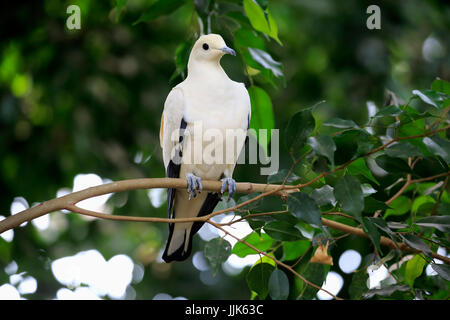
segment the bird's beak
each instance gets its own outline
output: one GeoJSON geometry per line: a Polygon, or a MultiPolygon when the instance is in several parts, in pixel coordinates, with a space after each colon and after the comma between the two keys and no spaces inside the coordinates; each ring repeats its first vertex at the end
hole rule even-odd
{"type": "Polygon", "coordinates": [[[220,50],[223,52],[227,54],[230,54],[234,56],[236,55],[236,52],[232,49],[228,47],[224,47],[220,50]]]}

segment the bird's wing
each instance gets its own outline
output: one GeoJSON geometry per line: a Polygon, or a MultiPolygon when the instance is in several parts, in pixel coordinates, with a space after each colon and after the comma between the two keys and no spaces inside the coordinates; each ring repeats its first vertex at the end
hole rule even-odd
{"type": "MultiPolygon", "coordinates": [[[[162,149],[163,159],[167,178],[179,178],[181,165],[182,145],[182,130],[186,128],[186,123],[183,118],[184,110],[184,100],[183,93],[181,88],[173,88],[165,101],[163,114],[161,119],[160,138],[160,142],[162,149]]],[[[168,206],[168,213],[169,217],[172,217],[174,200],[176,189],[170,188],[169,187],[167,200],[168,206]]]]}
{"type": "Polygon", "coordinates": [[[183,118],[185,102],[182,89],[176,87],[171,90],[165,101],[163,114],[161,119],[160,138],[160,144],[162,149],[164,165],[167,173],[170,160],[174,157],[173,150],[179,146],[180,142],[179,137],[182,132],[179,131],[182,127],[183,118]]]}

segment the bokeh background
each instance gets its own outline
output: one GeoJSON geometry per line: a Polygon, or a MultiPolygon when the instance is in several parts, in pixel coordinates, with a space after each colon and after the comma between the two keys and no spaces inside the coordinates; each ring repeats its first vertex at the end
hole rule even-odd
{"type": "MultiPolygon", "coordinates": [[[[183,79],[176,71],[175,50],[187,39],[192,40],[200,33],[197,19],[193,15],[194,3],[189,1],[171,14],[147,23],[133,24],[153,1],[129,0],[118,14],[114,1],[33,1],[26,4],[9,5],[0,11],[0,215],[2,218],[47,199],[109,181],[144,177],[164,177],[164,169],[159,145],[159,124],[164,101],[171,88],[183,79]],[[81,6],[81,30],[69,30],[66,27],[66,9],[71,3],[81,6]]],[[[261,84],[272,97],[276,128],[283,128],[294,112],[324,100],[316,110],[318,118],[328,119],[335,116],[364,123],[368,117],[368,105],[384,106],[387,90],[394,91],[401,100],[411,95],[411,89],[429,88],[433,78],[450,79],[450,7],[445,1],[347,1],[315,0],[283,0],[270,2],[270,10],[278,25],[281,44],[271,40],[266,43],[271,55],[283,64],[284,82],[276,86],[261,84]],[[366,9],[372,3],[381,6],[381,30],[368,30],[366,27],[366,9]]],[[[0,235],[0,298],[55,299],[65,298],[153,299],[154,298],[184,297],[190,299],[250,299],[250,293],[245,281],[246,269],[253,262],[232,257],[214,277],[201,252],[205,241],[218,234],[213,229],[203,228],[199,236],[196,235],[192,258],[181,263],[164,264],[160,257],[168,233],[167,225],[92,220],[65,212],[56,212],[0,235]]],[[[140,190],[93,199],[82,204],[88,208],[116,214],[166,217],[165,190],[140,190]]],[[[356,265],[353,269],[341,268],[337,262],[331,269],[344,287],[349,274],[367,252],[365,241],[353,241],[349,236],[347,244],[333,251],[334,261],[339,261],[340,255],[349,248],[356,265]]],[[[260,175],[258,165],[236,167],[235,178],[238,181],[266,182],[267,177],[260,175]]],[[[249,84],[239,59],[228,56],[221,63],[232,79],[249,84]]],[[[231,46],[233,27],[224,20],[212,32],[222,34],[231,46]]],[[[281,167],[289,167],[290,157],[282,152],[281,167]]],[[[245,224],[235,232],[244,235],[251,230],[245,224]]]]}

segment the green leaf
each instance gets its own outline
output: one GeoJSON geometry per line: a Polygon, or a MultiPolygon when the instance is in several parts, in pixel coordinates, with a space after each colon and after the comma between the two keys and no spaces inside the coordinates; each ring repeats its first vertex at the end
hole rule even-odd
{"type": "Polygon", "coordinates": [[[268,6],[269,2],[269,0],[256,0],[256,1],[262,8],[262,9],[266,10],[268,6]]]}
{"type": "Polygon", "coordinates": [[[389,237],[393,240],[396,247],[400,250],[397,245],[396,238],[396,233],[390,229],[388,225],[384,219],[383,221],[383,218],[376,217],[378,218],[369,217],[369,220],[375,224],[379,229],[387,233],[389,237]]]}
{"type": "Polygon", "coordinates": [[[278,38],[278,29],[276,23],[269,11],[265,12],[255,1],[249,0],[244,0],[243,3],[245,12],[247,15],[253,28],[258,31],[262,32],[268,35],[274,39],[281,44],[280,40],[278,38]]]}
{"type": "Polygon", "coordinates": [[[407,245],[414,249],[419,250],[428,255],[431,256],[432,252],[430,248],[418,237],[414,235],[410,234],[403,234],[405,235],[400,234],[401,237],[407,245]]]}
{"type": "Polygon", "coordinates": [[[390,208],[383,202],[378,200],[377,200],[372,197],[365,197],[364,200],[364,212],[371,213],[373,213],[378,210],[385,210],[390,208]]]}
{"type": "Polygon", "coordinates": [[[289,121],[285,132],[285,136],[286,146],[290,154],[295,152],[293,151],[299,151],[304,145],[308,136],[312,133],[315,127],[315,121],[312,115],[311,109],[305,109],[295,114],[289,121]]]}
{"type": "Polygon", "coordinates": [[[402,112],[402,110],[393,104],[382,109],[378,112],[376,113],[374,117],[376,118],[390,116],[390,117],[394,117],[400,115],[402,112]]]}
{"type": "Polygon", "coordinates": [[[187,1],[183,0],[159,0],[152,4],[140,17],[137,21],[132,24],[135,25],[142,22],[148,22],[162,15],[166,15],[171,13],[176,10],[183,5],[187,1]]]}
{"type": "Polygon", "coordinates": [[[430,117],[434,117],[436,116],[427,111],[421,112],[410,106],[406,106],[403,110],[407,113],[400,115],[400,119],[403,123],[407,123],[413,120],[416,120],[430,117]]]}
{"type": "Polygon", "coordinates": [[[288,279],[286,275],[282,270],[277,269],[272,272],[272,273],[269,279],[269,294],[273,301],[274,300],[286,300],[289,294],[289,283],[288,279]]]}
{"type": "Polygon", "coordinates": [[[434,80],[431,86],[431,89],[434,91],[444,93],[448,95],[450,95],[450,82],[444,81],[446,80],[437,79],[435,80],[434,80]]]}
{"type": "MultiPolygon", "coordinates": [[[[264,90],[260,88],[255,86],[251,86],[248,90],[250,96],[251,104],[251,108],[252,114],[250,122],[250,128],[256,130],[256,136],[258,143],[263,147],[267,155],[267,150],[270,139],[270,130],[274,128],[274,116],[272,104],[270,97],[264,90]],[[259,129],[267,129],[267,135],[261,134],[260,136],[259,129]]],[[[254,135],[255,132],[249,131],[254,135]]]]}
{"type": "Polygon", "coordinates": [[[360,130],[358,130],[357,145],[357,149],[356,156],[362,156],[371,151],[376,147],[380,145],[381,145],[380,140],[378,137],[370,135],[366,131],[360,130]]]}
{"type": "Polygon", "coordinates": [[[366,298],[370,298],[376,295],[387,297],[391,296],[395,291],[401,291],[403,292],[411,290],[408,286],[404,285],[392,284],[394,285],[389,285],[385,287],[378,289],[370,289],[365,295],[366,298]]]}
{"type": "Polygon", "coordinates": [[[251,48],[256,48],[262,50],[266,50],[266,47],[263,38],[260,37],[255,34],[255,32],[247,28],[242,27],[234,33],[234,41],[235,47],[236,49],[240,49],[242,50],[250,47],[251,48]]]}
{"type": "Polygon", "coordinates": [[[446,215],[448,216],[431,216],[420,219],[415,222],[415,224],[424,227],[430,227],[435,228],[441,231],[446,233],[450,232],[450,216],[446,215]]]}
{"type": "Polygon", "coordinates": [[[115,0],[116,8],[116,24],[119,21],[120,13],[122,9],[126,4],[127,0],[115,0]]]}
{"type": "MultiPolygon", "coordinates": [[[[271,69],[267,69],[253,58],[248,48],[245,48],[241,50],[241,54],[245,62],[247,68],[247,72],[249,76],[257,75],[260,73],[263,78],[263,80],[269,83],[275,87],[277,86],[274,82],[275,75],[273,73],[271,69]]],[[[279,78],[283,79],[283,76],[279,78]]]]}
{"type": "Polygon", "coordinates": [[[247,221],[252,229],[259,235],[261,235],[261,230],[263,226],[264,226],[266,222],[264,220],[248,219],[247,220],[247,221]]]}
{"type": "Polygon", "coordinates": [[[441,264],[431,263],[431,265],[432,269],[436,272],[443,278],[448,281],[450,281],[450,266],[449,266],[445,264],[441,264]]]}
{"type": "Polygon", "coordinates": [[[343,129],[359,128],[354,121],[337,118],[333,118],[324,122],[323,125],[326,126],[338,128],[343,129]]]}
{"type": "Polygon", "coordinates": [[[351,214],[359,220],[361,219],[361,213],[364,207],[364,198],[360,183],[358,179],[353,176],[347,175],[343,177],[335,184],[334,193],[336,200],[341,203],[342,209],[346,212],[351,214]]]}
{"type": "Polygon", "coordinates": [[[409,211],[411,207],[411,199],[405,196],[399,196],[392,202],[391,202],[389,206],[391,208],[387,210],[384,216],[386,218],[391,215],[398,216],[398,215],[402,215],[409,211]]]}
{"type": "Polygon", "coordinates": [[[253,28],[252,27],[248,18],[242,11],[227,11],[225,14],[225,16],[231,19],[236,25],[245,27],[249,29],[253,28]]]}
{"type": "Polygon", "coordinates": [[[393,144],[387,148],[385,150],[387,155],[391,157],[395,157],[404,158],[413,157],[417,156],[422,157],[423,155],[419,148],[415,146],[408,142],[401,142],[399,143],[393,144]]]}
{"type": "Polygon", "coordinates": [[[255,1],[249,0],[244,0],[243,3],[245,12],[247,15],[253,28],[258,31],[268,34],[270,33],[270,29],[268,20],[266,18],[264,11],[255,1]]]}
{"type": "Polygon", "coordinates": [[[364,232],[368,235],[372,242],[375,246],[380,255],[382,253],[380,245],[380,240],[381,236],[377,229],[376,225],[372,224],[374,223],[366,217],[363,217],[361,221],[364,232]]]}
{"type": "Polygon", "coordinates": [[[405,223],[392,221],[390,221],[386,224],[388,224],[389,228],[394,229],[404,229],[409,227],[409,225],[405,223]]]}
{"type": "Polygon", "coordinates": [[[361,186],[364,197],[367,197],[375,193],[377,193],[377,190],[374,189],[371,184],[367,183],[363,183],[361,186]]]}
{"type": "Polygon", "coordinates": [[[450,203],[444,203],[442,202],[438,204],[436,211],[437,214],[442,215],[449,215],[450,213],[450,203]]]}
{"type": "Polygon", "coordinates": [[[369,221],[370,220],[381,230],[385,232],[390,236],[394,236],[396,235],[394,231],[391,230],[386,222],[383,218],[377,217],[378,218],[369,217],[369,221]]]}
{"type": "Polygon", "coordinates": [[[420,254],[416,254],[411,260],[407,261],[405,271],[405,282],[412,288],[414,284],[415,279],[421,275],[423,271],[423,269],[427,263],[427,262],[424,257],[419,255],[420,254]]]}
{"type": "MultiPolygon", "coordinates": [[[[399,137],[410,136],[419,135],[424,133],[425,131],[425,119],[421,118],[408,123],[403,124],[400,126],[399,133],[399,137]]],[[[410,143],[413,143],[413,140],[411,140],[410,143]]]]}
{"type": "MultiPolygon", "coordinates": [[[[267,183],[272,184],[278,183],[282,183],[285,179],[287,175],[289,172],[289,170],[285,169],[281,169],[276,173],[269,176],[268,175],[267,182],[267,183]]],[[[286,181],[288,183],[295,181],[301,178],[296,175],[297,174],[291,173],[289,177],[286,181]]]]}
{"type": "Polygon", "coordinates": [[[281,77],[283,76],[282,65],[280,62],[274,60],[271,55],[267,52],[263,50],[257,48],[253,48],[249,47],[248,50],[253,60],[266,69],[270,70],[276,78],[277,77],[281,77]]]}
{"type": "Polygon", "coordinates": [[[319,209],[315,201],[311,197],[306,194],[302,192],[299,192],[289,195],[287,200],[289,211],[293,213],[297,218],[309,224],[312,224],[318,227],[322,227],[321,214],[319,209]]]}
{"type": "Polygon", "coordinates": [[[314,199],[316,203],[320,206],[324,206],[325,205],[330,204],[333,206],[337,205],[336,204],[336,200],[334,196],[334,190],[331,186],[327,185],[325,185],[320,188],[315,189],[311,192],[310,197],[314,199]]]}
{"type": "Polygon", "coordinates": [[[424,102],[428,104],[433,106],[433,107],[441,109],[443,106],[443,102],[446,97],[447,96],[438,93],[432,90],[413,90],[412,93],[417,96],[424,102]]]}
{"type": "Polygon", "coordinates": [[[231,246],[229,242],[222,238],[214,238],[206,243],[204,249],[204,253],[203,251],[205,257],[209,262],[212,268],[214,275],[217,271],[221,264],[227,260],[231,253],[231,246]]]}
{"type": "Polygon", "coordinates": [[[295,241],[305,239],[301,233],[297,228],[291,224],[285,221],[274,221],[269,223],[264,226],[264,231],[272,238],[276,240],[283,241],[295,241]]]}
{"type": "Polygon", "coordinates": [[[309,137],[307,140],[307,144],[310,145],[315,152],[316,154],[324,156],[329,160],[331,164],[333,169],[334,169],[334,153],[336,150],[336,146],[333,140],[330,136],[322,135],[315,135],[317,136],[309,137]]]}
{"type": "Polygon", "coordinates": [[[365,268],[362,269],[353,274],[351,283],[348,290],[351,299],[354,300],[361,299],[365,294],[368,290],[367,283],[369,276],[365,268]]]}
{"type": "Polygon", "coordinates": [[[283,243],[283,255],[282,260],[287,261],[293,260],[296,259],[305,253],[311,245],[311,241],[307,240],[298,240],[300,241],[284,242],[283,243]]]}
{"type": "Polygon", "coordinates": [[[439,157],[428,156],[430,157],[419,158],[414,167],[414,174],[418,177],[428,177],[439,174],[445,173],[449,171],[449,167],[445,161],[439,157]]]}
{"type": "MultiPolygon", "coordinates": [[[[254,198],[260,195],[259,193],[255,193],[253,194],[249,194],[241,196],[238,200],[237,204],[241,204],[254,198]]],[[[259,207],[262,200],[260,199],[250,203],[243,207],[247,210],[253,210],[259,207]]]]}
{"type": "Polygon", "coordinates": [[[426,196],[420,196],[414,199],[411,208],[412,213],[418,213],[421,206],[426,204],[434,206],[435,201],[434,198],[428,195],[424,195],[426,196]]]}
{"type": "MultiPolygon", "coordinates": [[[[253,212],[264,212],[279,211],[284,205],[285,204],[281,197],[265,197],[261,199],[261,200],[257,209],[253,210],[253,212]]],[[[286,216],[284,215],[275,215],[274,218],[282,216],[286,216]]]]}
{"type": "Polygon", "coordinates": [[[270,28],[270,31],[269,36],[275,40],[281,45],[282,45],[282,43],[278,36],[278,27],[276,22],[273,16],[269,10],[267,10],[267,17],[270,28]]]}
{"type": "Polygon", "coordinates": [[[214,1],[212,0],[196,0],[192,2],[194,2],[196,13],[202,18],[203,18],[207,17],[211,10],[213,10],[214,1]]]}
{"type": "MultiPolygon", "coordinates": [[[[266,234],[262,232],[259,236],[256,232],[252,232],[252,233],[245,237],[243,240],[252,245],[256,248],[264,252],[271,247],[273,243],[273,239],[266,234]]],[[[244,244],[238,241],[234,246],[231,252],[242,258],[248,255],[253,254],[258,254],[258,252],[244,244]]]]}
{"type": "MultiPolygon", "coordinates": [[[[0,238],[0,263],[1,263],[6,266],[7,265],[10,263],[11,263],[11,255],[12,243],[6,241],[2,238],[0,238]]],[[[6,276],[6,273],[4,273],[2,274],[6,276]]],[[[1,273],[0,275],[0,280],[1,278],[1,273]]]]}
{"type": "MultiPolygon", "coordinates": [[[[304,273],[302,274],[306,279],[320,287],[322,286],[325,280],[326,276],[325,267],[323,264],[315,263],[308,263],[307,267],[304,273]]],[[[318,289],[308,285],[306,285],[300,296],[304,299],[310,300],[315,298],[318,289]]]]}
{"type": "Polygon", "coordinates": [[[257,293],[260,299],[265,299],[268,293],[269,289],[269,280],[272,273],[274,269],[274,266],[268,263],[257,263],[252,267],[247,275],[246,279],[248,285],[251,290],[257,293]]]}
{"type": "Polygon", "coordinates": [[[347,166],[347,170],[350,175],[357,175],[359,174],[365,177],[371,181],[379,185],[379,183],[372,174],[372,173],[367,166],[365,161],[364,158],[359,158],[353,162],[349,165],[347,166]]]}
{"type": "Polygon", "coordinates": [[[447,163],[450,163],[450,142],[447,140],[443,139],[438,136],[435,136],[431,138],[427,137],[423,138],[423,142],[431,153],[441,156],[447,163]]]}
{"type": "Polygon", "coordinates": [[[190,42],[186,41],[182,43],[176,48],[175,59],[175,64],[177,69],[177,73],[182,75],[183,80],[187,75],[187,66],[190,52],[192,45],[190,42]]]}
{"type": "Polygon", "coordinates": [[[386,155],[380,155],[382,156],[378,156],[375,160],[378,166],[379,166],[384,170],[391,173],[411,173],[411,170],[408,164],[405,160],[398,158],[393,158],[386,155]]]}
{"type": "Polygon", "coordinates": [[[380,144],[379,139],[374,136],[369,135],[366,131],[361,130],[357,129],[349,129],[333,137],[333,139],[335,142],[337,149],[335,153],[335,163],[338,164],[345,163],[355,158],[356,156],[363,155],[370,151],[376,146],[380,144]]]}

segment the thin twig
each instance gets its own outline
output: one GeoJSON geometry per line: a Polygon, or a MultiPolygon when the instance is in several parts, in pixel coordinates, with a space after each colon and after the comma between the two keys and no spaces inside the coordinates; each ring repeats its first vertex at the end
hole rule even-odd
{"type": "Polygon", "coordinates": [[[433,208],[430,214],[430,216],[433,216],[436,211],[439,204],[441,200],[442,195],[446,188],[448,183],[449,177],[448,175],[445,179],[440,191],[439,196],[438,194],[438,199],[433,208]]]}
{"type": "Polygon", "coordinates": [[[312,244],[310,243],[309,247],[308,247],[298,260],[290,267],[294,268],[298,263],[302,262],[301,261],[309,251],[312,247],[312,244]]]}
{"type": "Polygon", "coordinates": [[[385,202],[386,205],[388,205],[390,204],[401,195],[405,191],[408,186],[412,184],[411,179],[411,174],[407,174],[407,178],[405,184],[399,189],[397,193],[385,202]]]}
{"type": "Polygon", "coordinates": [[[272,215],[282,214],[289,213],[289,211],[287,210],[279,210],[281,211],[277,211],[258,213],[250,214],[240,217],[239,219],[230,221],[226,223],[220,223],[221,226],[228,226],[235,223],[239,222],[243,220],[252,219],[250,218],[272,215]]]}
{"type": "Polygon", "coordinates": [[[321,214],[324,215],[335,215],[340,216],[353,220],[357,222],[359,222],[356,218],[350,215],[340,212],[325,212],[321,214]]]}
{"type": "Polygon", "coordinates": [[[310,150],[301,155],[292,165],[290,169],[287,174],[282,183],[282,185],[285,185],[290,176],[299,162],[303,160],[306,156],[312,152],[312,149],[310,149],[310,150]]]}

